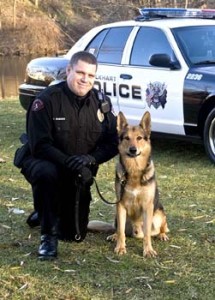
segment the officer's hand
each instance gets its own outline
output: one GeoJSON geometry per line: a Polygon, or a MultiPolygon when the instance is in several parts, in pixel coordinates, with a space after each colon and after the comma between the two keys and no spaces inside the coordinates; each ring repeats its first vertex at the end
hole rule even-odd
{"type": "Polygon", "coordinates": [[[77,183],[83,186],[91,186],[93,183],[93,177],[92,173],[90,169],[86,167],[83,167],[83,168],[79,170],[77,179],[77,183]]]}
{"type": "Polygon", "coordinates": [[[88,155],[76,155],[70,156],[70,157],[66,159],[66,164],[67,168],[68,168],[72,171],[78,171],[82,169],[83,167],[92,165],[96,163],[95,158],[93,156],[86,154],[88,155]]]}

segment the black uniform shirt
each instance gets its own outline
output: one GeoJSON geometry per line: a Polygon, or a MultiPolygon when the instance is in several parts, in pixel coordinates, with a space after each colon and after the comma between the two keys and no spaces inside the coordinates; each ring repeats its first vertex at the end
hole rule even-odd
{"type": "Polygon", "coordinates": [[[28,111],[27,124],[27,131],[32,155],[37,158],[47,159],[56,163],[63,165],[68,156],[76,154],[90,154],[95,157],[98,164],[105,162],[115,156],[118,152],[117,148],[118,140],[116,128],[116,116],[110,111],[102,115],[100,108],[100,103],[97,96],[97,92],[93,89],[84,97],[79,97],[72,93],[68,87],[66,81],[57,85],[52,86],[43,91],[34,101],[28,111]]]}

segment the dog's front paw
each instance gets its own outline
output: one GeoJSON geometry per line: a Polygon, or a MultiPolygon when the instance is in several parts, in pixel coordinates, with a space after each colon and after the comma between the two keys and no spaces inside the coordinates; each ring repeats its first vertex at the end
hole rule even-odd
{"type": "Polygon", "coordinates": [[[159,235],[159,239],[163,241],[168,241],[169,239],[169,237],[164,233],[160,233],[159,235]]]}
{"type": "Polygon", "coordinates": [[[127,253],[126,248],[127,247],[120,246],[116,246],[114,250],[115,253],[119,255],[122,255],[127,253]]]}
{"type": "Polygon", "coordinates": [[[117,233],[110,235],[106,238],[107,241],[111,241],[112,242],[117,241],[117,233]]]}
{"type": "Polygon", "coordinates": [[[144,249],[143,253],[144,257],[156,257],[157,256],[157,252],[152,248],[147,247],[147,248],[144,249]]]}

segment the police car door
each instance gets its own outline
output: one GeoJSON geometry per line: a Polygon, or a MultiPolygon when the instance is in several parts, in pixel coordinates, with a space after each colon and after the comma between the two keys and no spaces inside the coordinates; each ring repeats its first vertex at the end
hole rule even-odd
{"type": "Polygon", "coordinates": [[[98,66],[97,74],[94,86],[96,88],[111,98],[111,102],[112,102],[115,113],[119,112],[118,96],[117,91],[118,82],[123,51],[129,35],[132,30],[133,26],[117,27],[107,28],[103,29],[91,42],[88,46],[86,50],[92,53],[97,56],[98,66]]]}
{"type": "MultiPolygon", "coordinates": [[[[124,49],[128,53],[130,50],[130,55],[125,55],[124,60],[126,67],[122,67],[120,75],[119,88],[119,102],[120,110],[124,112],[130,122],[135,123],[140,120],[145,111],[149,111],[152,118],[152,131],[161,132],[184,135],[183,100],[183,91],[184,79],[187,72],[187,67],[185,63],[179,64],[179,68],[174,70],[168,68],[154,67],[149,62],[151,55],[160,53],[164,53],[170,55],[171,59],[176,60],[176,56],[164,32],[159,28],[143,26],[144,27],[135,27],[130,40],[130,49],[124,49]]],[[[183,60],[179,50],[177,54],[183,60]]]]}

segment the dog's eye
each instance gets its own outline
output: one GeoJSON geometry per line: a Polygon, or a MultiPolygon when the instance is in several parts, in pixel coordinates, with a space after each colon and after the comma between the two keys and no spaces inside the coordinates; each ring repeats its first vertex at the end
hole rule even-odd
{"type": "Polygon", "coordinates": [[[139,142],[142,138],[142,136],[138,136],[137,139],[139,142]]]}
{"type": "Polygon", "coordinates": [[[124,136],[124,139],[128,141],[129,139],[129,137],[128,136],[124,136]]]}

